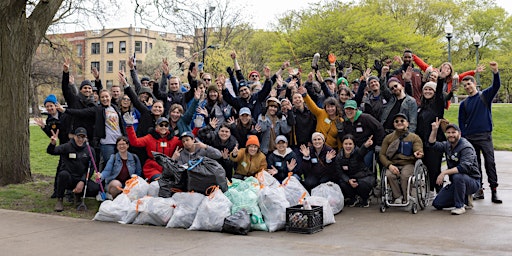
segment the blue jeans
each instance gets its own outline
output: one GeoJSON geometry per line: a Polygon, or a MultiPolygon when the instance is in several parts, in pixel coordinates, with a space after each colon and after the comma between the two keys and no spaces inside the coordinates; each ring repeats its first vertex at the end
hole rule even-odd
{"type": "Polygon", "coordinates": [[[464,207],[464,204],[467,203],[467,196],[475,193],[480,187],[480,181],[469,176],[465,174],[457,173],[450,176],[451,184],[444,186],[434,200],[432,204],[436,209],[441,209],[445,208],[454,207],[459,208],[464,207]]]}
{"type": "MultiPolygon", "coordinates": [[[[114,144],[101,144],[100,147],[101,156],[103,160],[104,166],[107,163],[111,156],[111,155],[115,153],[116,145],[114,144]]],[[[96,159],[96,163],[100,163],[100,159],[96,159]]]]}

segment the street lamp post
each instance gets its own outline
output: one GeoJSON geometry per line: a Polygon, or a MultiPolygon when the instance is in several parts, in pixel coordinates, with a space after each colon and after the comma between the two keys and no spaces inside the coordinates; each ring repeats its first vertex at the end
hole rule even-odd
{"type": "MultiPolygon", "coordinates": [[[[473,45],[474,45],[476,49],[475,53],[476,59],[476,66],[478,69],[479,61],[479,49],[481,38],[479,34],[475,34],[473,37],[473,45]]],[[[476,78],[477,88],[480,88],[480,77],[479,73],[476,73],[476,78]]]]}
{"type": "Polygon", "coordinates": [[[453,37],[452,32],[453,34],[453,27],[449,21],[448,21],[446,25],[445,24],[445,29],[446,37],[448,41],[448,62],[452,63],[451,56],[451,38],[453,37]]]}

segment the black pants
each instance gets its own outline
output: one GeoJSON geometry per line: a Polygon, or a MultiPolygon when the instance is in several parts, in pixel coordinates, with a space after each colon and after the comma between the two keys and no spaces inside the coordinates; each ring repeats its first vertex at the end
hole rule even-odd
{"type": "Polygon", "coordinates": [[[439,193],[442,187],[442,185],[437,185],[436,182],[438,176],[440,175],[441,171],[442,157],[442,153],[437,151],[430,147],[424,147],[424,156],[422,161],[427,168],[429,177],[430,191],[434,191],[434,187],[437,193],[439,193]]]}
{"type": "Polygon", "coordinates": [[[340,185],[344,198],[355,198],[356,195],[360,196],[363,200],[367,200],[369,198],[370,194],[371,191],[375,183],[375,179],[372,175],[361,179],[357,179],[358,185],[355,189],[349,183],[345,182],[340,182],[339,186],[340,185]]]}
{"type": "Polygon", "coordinates": [[[323,176],[307,175],[306,177],[305,175],[304,184],[303,182],[304,187],[309,191],[307,192],[311,192],[312,189],[321,184],[326,182],[331,181],[339,185],[339,181],[327,176],[323,176]]]}
{"type": "MultiPolygon", "coordinates": [[[[472,144],[475,149],[480,172],[482,175],[482,167],[480,153],[482,153],[484,158],[484,164],[490,188],[494,188],[498,187],[498,181],[495,161],[493,144],[491,131],[487,133],[485,133],[470,135],[465,138],[472,144]]],[[[483,188],[483,182],[481,179],[480,181],[483,188]]]]}
{"type": "MultiPolygon", "coordinates": [[[[65,193],[65,189],[73,190],[76,186],[80,180],[80,179],[73,178],[73,177],[69,171],[65,170],[62,170],[58,172],[56,182],[56,186],[57,198],[63,198],[65,193]]],[[[100,189],[100,185],[90,180],[88,180],[87,187],[86,196],[91,197],[93,197],[97,195],[100,189]]],[[[83,196],[83,191],[79,194],[83,196]]]]}

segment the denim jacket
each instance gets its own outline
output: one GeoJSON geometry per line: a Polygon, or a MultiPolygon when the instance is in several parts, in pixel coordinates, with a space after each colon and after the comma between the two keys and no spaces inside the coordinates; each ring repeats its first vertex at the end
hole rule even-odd
{"type": "MultiPolygon", "coordinates": [[[[123,165],[121,157],[118,152],[111,156],[104,169],[102,173],[102,180],[105,180],[105,183],[108,184],[118,176],[121,170],[123,165]]],[[[134,174],[141,176],[142,172],[141,164],[139,158],[134,154],[128,152],[127,166],[130,176],[134,174]]]]}

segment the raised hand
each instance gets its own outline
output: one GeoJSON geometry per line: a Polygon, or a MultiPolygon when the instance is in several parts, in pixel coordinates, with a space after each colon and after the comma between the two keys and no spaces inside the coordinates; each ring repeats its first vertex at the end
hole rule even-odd
{"type": "Polygon", "coordinates": [[[124,72],[123,71],[119,71],[118,74],[118,80],[120,85],[123,86],[127,84],[124,72]]]}
{"type": "Polygon", "coordinates": [[[70,62],[69,58],[65,58],[63,65],[63,72],[68,73],[69,71],[70,62]]]}
{"type": "Polygon", "coordinates": [[[180,154],[183,149],[184,148],[177,147],[176,148],[171,158],[174,160],[177,160],[180,156],[180,154]]]}
{"type": "Polygon", "coordinates": [[[223,159],[228,159],[229,157],[229,150],[226,148],[225,148],[221,151],[221,155],[223,159]]]}
{"type": "Polygon", "coordinates": [[[154,70],[153,79],[154,77],[155,81],[158,81],[161,77],[161,70],[157,68],[157,69],[154,70]]]}
{"type": "Polygon", "coordinates": [[[163,58],[161,67],[165,75],[169,75],[169,71],[170,73],[168,63],[166,58],[163,58]]]}
{"type": "Polygon", "coordinates": [[[216,129],[217,126],[219,121],[218,120],[216,117],[212,117],[214,118],[210,118],[210,123],[209,121],[210,126],[214,129],[216,129]]]}
{"type": "Polygon", "coordinates": [[[208,116],[208,112],[206,108],[201,107],[197,107],[196,110],[197,113],[205,116],[208,116]]]}
{"type": "Polygon", "coordinates": [[[480,73],[484,71],[485,71],[485,65],[482,64],[480,65],[476,68],[475,73],[480,73]]]}
{"type": "Polygon", "coordinates": [[[489,64],[491,69],[494,74],[498,73],[498,63],[494,61],[491,61],[489,64]]]}
{"type": "Polygon", "coordinates": [[[365,147],[368,148],[372,146],[373,144],[373,139],[372,141],[373,136],[372,134],[364,144],[365,147]]]}
{"type": "Polygon", "coordinates": [[[331,52],[328,56],[328,60],[331,65],[334,65],[336,61],[336,56],[332,53],[331,52]]]}
{"type": "Polygon", "coordinates": [[[326,156],[326,160],[329,161],[330,161],[336,157],[336,151],[333,149],[331,150],[328,152],[327,152],[326,156]]]}
{"type": "Polygon", "coordinates": [[[64,108],[61,104],[57,103],[56,106],[57,111],[61,112],[61,113],[65,112],[65,109],[64,108]]]}
{"type": "Polygon", "coordinates": [[[267,172],[273,176],[278,173],[278,171],[272,164],[271,168],[267,169],[267,172]]]}
{"type": "Polygon", "coordinates": [[[296,158],[292,158],[288,163],[287,161],[287,165],[288,171],[292,171],[297,165],[297,163],[295,159],[296,158]]]}
{"type": "Polygon", "coordinates": [[[271,71],[269,67],[267,66],[265,66],[264,69],[264,74],[267,79],[270,79],[271,75],[270,76],[271,71]]]}
{"type": "Polygon", "coordinates": [[[371,68],[367,68],[363,74],[364,79],[367,80],[371,74],[371,70],[372,72],[371,68]]]}
{"type": "Polygon", "coordinates": [[[130,112],[126,112],[123,116],[123,120],[124,120],[126,125],[128,126],[132,126],[133,125],[135,121],[133,116],[132,116],[130,112]]]}
{"type": "Polygon", "coordinates": [[[92,73],[95,79],[95,80],[99,80],[99,72],[97,68],[95,67],[92,68],[92,73]]]}
{"type": "Polygon", "coordinates": [[[42,118],[38,117],[39,118],[34,118],[35,123],[42,128],[46,127],[45,126],[45,124],[42,118]]]}
{"type": "Polygon", "coordinates": [[[235,123],[235,118],[232,116],[227,119],[227,124],[231,126],[231,125],[235,123]]]}
{"type": "Polygon", "coordinates": [[[131,71],[132,70],[133,70],[135,65],[135,61],[133,57],[134,56],[130,56],[128,61],[128,65],[131,71]]]}
{"type": "Polygon", "coordinates": [[[302,95],[307,93],[307,91],[305,87],[303,86],[299,86],[297,91],[301,94],[302,94],[302,95]]]}
{"type": "Polygon", "coordinates": [[[303,156],[305,157],[309,157],[310,155],[310,151],[309,147],[305,146],[307,145],[302,144],[300,147],[300,151],[303,156]]]}
{"type": "Polygon", "coordinates": [[[233,50],[230,55],[230,56],[233,60],[236,59],[237,56],[236,51],[233,50]]]}
{"type": "Polygon", "coordinates": [[[413,68],[410,66],[408,66],[406,71],[404,71],[406,72],[402,71],[403,74],[402,77],[404,80],[405,81],[410,82],[412,78],[413,68]]]}
{"type": "Polygon", "coordinates": [[[239,151],[238,146],[238,145],[237,143],[231,152],[232,156],[235,157],[237,156],[239,151]]]}
{"type": "Polygon", "coordinates": [[[199,90],[196,88],[194,88],[194,97],[196,100],[200,100],[202,95],[201,90],[199,90]]]}
{"type": "Polygon", "coordinates": [[[56,141],[57,143],[59,133],[59,129],[58,129],[54,132],[52,129],[51,132],[52,136],[50,137],[51,141],[50,143],[53,145],[56,145],[56,141]]]}
{"type": "Polygon", "coordinates": [[[431,127],[432,125],[432,130],[438,130],[438,129],[440,125],[440,121],[438,117],[436,117],[436,121],[434,122],[432,122],[431,127]]]}
{"type": "Polygon", "coordinates": [[[262,129],[260,124],[258,122],[254,127],[255,130],[259,133],[260,133],[262,129]]]}
{"type": "Polygon", "coordinates": [[[316,75],[317,81],[321,83],[324,82],[322,75],[321,77],[321,73],[318,69],[316,72],[316,75]]]}

